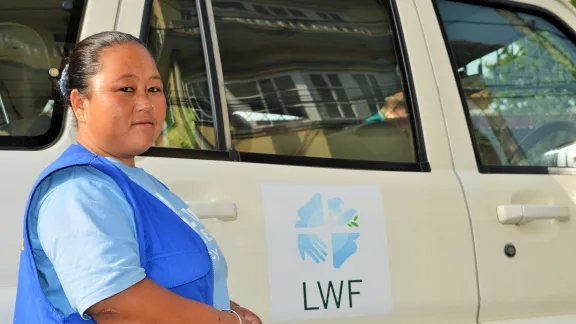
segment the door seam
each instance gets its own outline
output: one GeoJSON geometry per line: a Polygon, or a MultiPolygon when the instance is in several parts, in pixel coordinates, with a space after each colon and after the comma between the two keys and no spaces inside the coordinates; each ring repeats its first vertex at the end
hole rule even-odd
{"type": "MultiPolygon", "coordinates": [[[[476,323],[480,324],[479,318],[480,318],[481,301],[480,286],[480,280],[476,247],[476,243],[471,216],[471,212],[463,182],[459,174],[456,170],[456,165],[454,159],[454,153],[452,144],[447,127],[447,123],[444,110],[444,106],[441,93],[438,84],[436,69],[432,61],[432,54],[428,45],[429,44],[422,21],[419,7],[414,0],[412,2],[415,8],[421,30],[428,55],[428,60],[431,67],[433,76],[435,81],[434,84],[440,104],[440,109],[444,123],[445,130],[447,137],[450,154],[450,158],[452,161],[452,171],[456,178],[460,186],[463,199],[464,199],[472,242],[472,248],[476,280],[477,296],[476,323]]],[[[439,26],[442,22],[438,19],[436,20],[439,26]]]]}
{"type": "Polygon", "coordinates": [[[123,0],[119,0],[118,3],[116,16],[114,24],[114,30],[117,31],[118,29],[118,24],[119,22],[122,9],[122,4],[123,0]]]}

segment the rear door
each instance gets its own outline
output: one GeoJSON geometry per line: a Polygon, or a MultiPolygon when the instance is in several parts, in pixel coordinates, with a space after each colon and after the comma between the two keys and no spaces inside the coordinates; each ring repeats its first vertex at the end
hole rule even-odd
{"type": "MultiPolygon", "coordinates": [[[[221,246],[229,262],[229,280],[232,299],[260,314],[265,322],[330,323],[475,323],[478,306],[473,246],[465,201],[451,162],[447,136],[429,60],[418,23],[417,11],[411,2],[392,3],[377,0],[285,1],[164,0],[151,2],[150,18],[144,20],[148,43],[156,56],[165,82],[169,104],[164,133],[153,148],[137,162],[160,179],[185,200],[202,219],[221,246]]],[[[134,17],[127,11],[118,18],[119,27],[134,17]]]]}
{"type": "Polygon", "coordinates": [[[576,39],[574,31],[576,17],[568,1],[457,1],[440,0],[418,2],[423,24],[430,27],[425,30],[440,91],[456,170],[464,188],[472,221],[478,268],[480,297],[480,323],[576,323],[576,256],[573,252],[576,242],[576,177],[575,169],[576,117],[576,39]],[[435,27],[437,20],[443,21],[443,31],[435,27]],[[447,49],[451,56],[452,66],[447,54],[447,49]]]}

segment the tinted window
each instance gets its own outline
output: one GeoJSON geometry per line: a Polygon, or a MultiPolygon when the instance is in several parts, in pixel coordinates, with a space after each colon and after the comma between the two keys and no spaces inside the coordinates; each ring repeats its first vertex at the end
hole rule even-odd
{"type": "Polygon", "coordinates": [[[465,97],[478,157],[483,165],[522,166],[576,167],[576,47],[568,34],[553,24],[551,20],[521,11],[501,9],[442,0],[437,2],[440,14],[458,70],[459,78],[465,97]]]}
{"type": "Polygon", "coordinates": [[[59,99],[59,95],[48,72],[52,68],[61,68],[63,58],[68,55],[76,42],[83,1],[73,1],[76,6],[72,7],[72,1],[52,0],[35,1],[31,0],[0,0],[0,147],[36,147],[48,145],[57,138],[62,126],[64,109],[59,99]]]}
{"type": "MultiPolygon", "coordinates": [[[[195,0],[154,0],[153,9],[148,39],[148,44],[157,59],[158,68],[163,79],[167,101],[167,113],[163,131],[155,146],[194,149],[213,149],[215,143],[211,102],[207,84],[205,64],[196,4],[195,0]]],[[[228,3],[222,5],[222,10],[241,10],[242,6],[237,3],[228,3]]]]}
{"type": "Polygon", "coordinates": [[[417,161],[410,117],[411,109],[404,99],[404,74],[400,66],[388,9],[378,0],[337,0],[307,4],[291,1],[275,1],[272,6],[253,1],[239,1],[243,6],[225,6],[230,1],[214,0],[214,13],[224,76],[225,88],[234,148],[242,152],[363,160],[402,162],[413,162],[417,161]]]}

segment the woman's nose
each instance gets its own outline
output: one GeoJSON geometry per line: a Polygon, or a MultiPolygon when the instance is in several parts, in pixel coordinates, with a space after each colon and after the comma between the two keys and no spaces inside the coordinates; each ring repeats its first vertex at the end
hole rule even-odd
{"type": "Polygon", "coordinates": [[[137,94],[137,95],[135,99],[135,108],[139,111],[147,111],[152,109],[153,108],[153,104],[152,100],[148,91],[142,91],[137,94]]]}

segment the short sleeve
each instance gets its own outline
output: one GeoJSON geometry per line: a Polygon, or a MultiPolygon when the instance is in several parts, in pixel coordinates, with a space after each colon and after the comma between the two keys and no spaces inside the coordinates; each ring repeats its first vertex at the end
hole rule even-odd
{"type": "Polygon", "coordinates": [[[141,266],[133,212],[120,189],[112,180],[77,177],[60,184],[49,193],[40,204],[37,229],[40,242],[45,253],[52,264],[68,300],[73,309],[83,315],[87,309],[101,301],[121,292],[145,278],[145,271],[141,266]]]}

